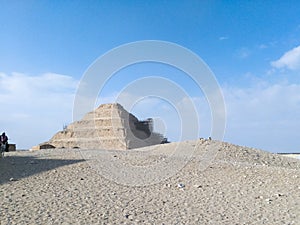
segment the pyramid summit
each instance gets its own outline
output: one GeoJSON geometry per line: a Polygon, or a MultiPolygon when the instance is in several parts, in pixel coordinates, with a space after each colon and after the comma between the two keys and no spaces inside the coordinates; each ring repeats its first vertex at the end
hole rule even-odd
{"type": "Polygon", "coordinates": [[[135,116],[128,112],[118,103],[111,104],[103,104],[93,111],[86,114],[80,121],[76,121],[67,126],[63,130],[58,132],[47,142],[43,143],[38,146],[38,149],[49,148],[69,148],[92,149],[107,149],[124,150],[148,146],[162,143],[164,139],[163,135],[153,132],[153,120],[150,118],[144,121],[139,121],[135,116]]]}

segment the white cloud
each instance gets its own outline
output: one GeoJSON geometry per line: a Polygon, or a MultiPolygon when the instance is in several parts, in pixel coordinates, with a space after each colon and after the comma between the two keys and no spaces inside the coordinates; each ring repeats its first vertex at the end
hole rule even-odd
{"type": "Polygon", "coordinates": [[[299,151],[300,141],[300,135],[299,131],[300,123],[300,85],[296,84],[276,83],[278,84],[267,84],[266,83],[246,88],[232,87],[227,87],[223,88],[227,107],[227,121],[226,140],[237,144],[249,146],[277,152],[292,151],[299,151]]]}
{"type": "Polygon", "coordinates": [[[294,48],[293,49],[288,51],[281,56],[278,60],[271,62],[271,65],[275,68],[279,69],[286,68],[290,70],[299,70],[300,68],[300,46],[294,48]]]}
{"type": "Polygon", "coordinates": [[[0,115],[0,119],[1,129],[6,131],[12,142],[16,143],[18,148],[29,148],[33,145],[38,144],[51,138],[54,133],[61,129],[64,123],[69,123],[72,119],[72,114],[73,100],[78,81],[69,76],[52,73],[46,73],[39,76],[32,76],[20,73],[13,73],[9,75],[0,72],[0,102],[1,106],[0,115]]]}
{"type": "MultiPolygon", "coordinates": [[[[271,151],[299,151],[300,141],[299,129],[300,125],[300,84],[278,83],[273,84],[258,81],[256,85],[243,88],[236,86],[223,86],[223,91],[225,98],[227,117],[227,126],[224,140],[237,144],[260,148],[271,151]]],[[[10,138],[19,148],[28,148],[43,141],[50,139],[54,133],[61,129],[64,124],[72,121],[72,114],[74,95],[77,87],[78,81],[69,76],[49,73],[38,76],[32,76],[14,73],[9,75],[0,72],[0,122],[2,131],[6,131],[10,138]]],[[[195,120],[189,117],[188,111],[178,115],[178,109],[185,109],[188,102],[185,96],[173,99],[172,104],[165,99],[161,99],[154,97],[139,98],[131,93],[122,93],[125,97],[121,103],[125,106],[139,99],[131,110],[139,119],[154,118],[157,124],[157,131],[161,131],[172,141],[177,141],[181,134],[180,116],[185,118],[186,127],[194,126],[195,120]]],[[[204,96],[198,96],[190,98],[196,107],[199,118],[200,136],[206,137],[210,136],[211,122],[211,114],[209,106],[204,96]]],[[[113,102],[117,99],[118,93],[113,93],[112,96],[101,98],[98,103],[113,102]]]]}
{"type": "MultiPolygon", "coordinates": [[[[300,123],[300,84],[278,83],[269,83],[265,80],[257,80],[254,85],[246,87],[234,86],[223,86],[222,89],[225,97],[227,125],[225,133],[225,141],[241,145],[253,147],[275,152],[284,152],[299,151],[300,141],[300,135],[299,131],[300,123]]],[[[172,141],[176,141],[180,140],[181,134],[181,119],[185,117],[185,127],[191,128],[198,125],[200,137],[209,137],[212,125],[211,111],[207,102],[204,96],[190,97],[196,108],[199,118],[197,125],[195,119],[190,116],[190,110],[183,111],[188,108],[189,100],[184,96],[168,103],[167,99],[151,98],[144,98],[127,93],[123,93],[125,97],[121,103],[127,110],[129,110],[140,119],[145,119],[149,117],[155,118],[162,126],[157,126],[159,132],[161,132],[172,141]],[[140,99],[132,108],[128,108],[136,99],[140,99]],[[181,109],[181,115],[177,114],[181,109]]],[[[192,129],[187,129],[186,135],[182,139],[193,139],[197,138],[192,129]]]]}

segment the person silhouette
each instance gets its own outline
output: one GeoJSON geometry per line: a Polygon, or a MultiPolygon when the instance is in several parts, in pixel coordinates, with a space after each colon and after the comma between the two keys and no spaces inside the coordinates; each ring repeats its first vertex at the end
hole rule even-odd
{"type": "Polygon", "coordinates": [[[0,144],[6,145],[5,146],[5,151],[8,152],[8,146],[9,148],[8,142],[8,138],[5,133],[4,131],[0,137],[0,144]]]}

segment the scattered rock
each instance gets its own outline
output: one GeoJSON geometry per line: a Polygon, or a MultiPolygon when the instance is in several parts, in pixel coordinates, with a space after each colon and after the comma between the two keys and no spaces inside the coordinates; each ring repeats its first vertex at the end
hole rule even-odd
{"type": "Polygon", "coordinates": [[[267,199],[264,200],[270,204],[272,201],[272,200],[267,198],[267,199]]]}
{"type": "Polygon", "coordinates": [[[133,215],[129,215],[128,219],[133,220],[133,215]]]}
{"type": "Polygon", "coordinates": [[[183,187],[184,189],[185,185],[181,183],[180,182],[177,186],[177,187],[182,189],[183,187]]]}

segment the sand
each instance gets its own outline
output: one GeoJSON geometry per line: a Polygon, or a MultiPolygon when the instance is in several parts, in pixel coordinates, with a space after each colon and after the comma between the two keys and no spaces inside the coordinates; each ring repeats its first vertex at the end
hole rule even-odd
{"type": "Polygon", "coordinates": [[[231,224],[300,224],[300,160],[285,157],[249,148],[237,146],[222,142],[205,140],[182,142],[154,146],[128,151],[116,151],[96,150],[83,152],[78,149],[66,149],[44,150],[33,152],[12,152],[6,153],[6,157],[0,160],[0,220],[1,224],[231,224]]]}

